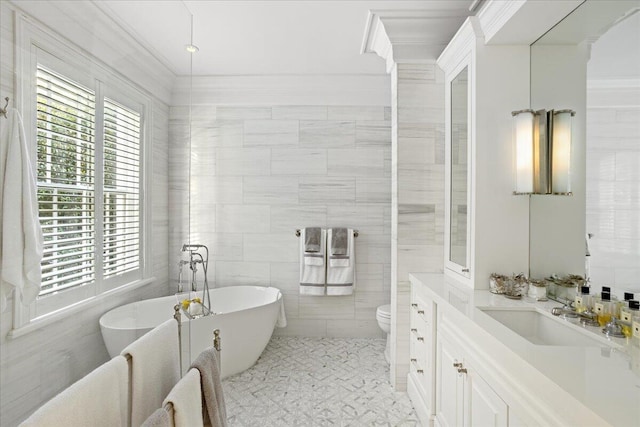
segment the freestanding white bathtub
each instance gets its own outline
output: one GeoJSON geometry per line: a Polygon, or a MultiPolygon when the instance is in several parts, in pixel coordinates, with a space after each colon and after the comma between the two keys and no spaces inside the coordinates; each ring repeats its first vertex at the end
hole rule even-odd
{"type": "MultiPolygon", "coordinates": [[[[220,329],[221,343],[221,376],[226,377],[244,371],[253,365],[264,350],[270,339],[279,316],[283,297],[278,288],[253,286],[233,286],[211,289],[210,294],[213,315],[192,320],[182,315],[182,338],[183,372],[186,372],[191,363],[203,350],[212,345],[213,329],[220,329]]],[[[189,293],[135,302],[118,307],[104,314],[100,319],[101,332],[108,351],[111,357],[118,355],[127,345],[173,316],[175,304],[188,297],[189,293]]],[[[197,295],[203,299],[202,292],[197,295]]]]}

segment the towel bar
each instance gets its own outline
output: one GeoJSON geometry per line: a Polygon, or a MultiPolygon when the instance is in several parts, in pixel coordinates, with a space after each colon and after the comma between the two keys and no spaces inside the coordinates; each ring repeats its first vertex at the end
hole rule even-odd
{"type": "MultiPolygon", "coordinates": [[[[302,236],[301,235],[301,231],[300,229],[296,229],[295,234],[298,237],[302,236]]],[[[358,230],[354,230],[353,233],[354,237],[358,237],[359,233],[359,231],[358,230]]]]}

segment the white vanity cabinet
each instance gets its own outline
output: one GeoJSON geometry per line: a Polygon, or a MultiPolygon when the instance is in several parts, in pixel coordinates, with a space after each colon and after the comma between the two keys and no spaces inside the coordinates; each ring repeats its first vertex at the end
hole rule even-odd
{"type": "Polygon", "coordinates": [[[435,425],[442,427],[475,426],[492,427],[500,427],[509,425],[508,412],[508,406],[504,401],[481,376],[474,366],[473,358],[448,334],[443,331],[437,333],[437,351],[435,425]]]}
{"type": "Polygon", "coordinates": [[[413,402],[422,423],[428,426],[433,416],[435,400],[434,390],[435,370],[436,311],[436,305],[433,300],[425,295],[420,287],[412,286],[411,300],[410,337],[410,368],[408,376],[408,392],[413,402]]]}

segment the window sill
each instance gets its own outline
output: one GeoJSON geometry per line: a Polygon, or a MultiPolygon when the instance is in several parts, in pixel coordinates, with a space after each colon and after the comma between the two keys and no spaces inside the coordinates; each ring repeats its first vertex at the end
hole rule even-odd
{"type": "Polygon", "coordinates": [[[6,335],[10,339],[17,338],[33,331],[37,330],[94,306],[108,298],[124,294],[149,284],[156,280],[154,276],[150,278],[141,279],[106,292],[94,297],[89,298],[64,308],[44,315],[32,320],[23,326],[13,329],[6,335]]]}

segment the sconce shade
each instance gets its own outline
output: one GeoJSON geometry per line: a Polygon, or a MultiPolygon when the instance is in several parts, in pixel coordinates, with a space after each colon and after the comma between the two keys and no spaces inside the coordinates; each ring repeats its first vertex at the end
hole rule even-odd
{"type": "Polygon", "coordinates": [[[572,117],[576,114],[571,110],[544,110],[534,111],[529,109],[511,112],[514,119],[514,146],[515,194],[571,194],[571,161],[572,117]]]}
{"type": "Polygon", "coordinates": [[[552,127],[550,143],[551,159],[551,190],[553,194],[566,194],[571,192],[571,151],[572,129],[572,117],[575,113],[570,110],[553,111],[551,121],[552,127]]]}
{"type": "Polygon", "coordinates": [[[522,110],[512,112],[514,119],[513,125],[514,137],[514,157],[515,179],[515,193],[520,194],[528,194],[533,193],[534,189],[534,143],[533,145],[535,112],[532,110],[522,110]]]}

